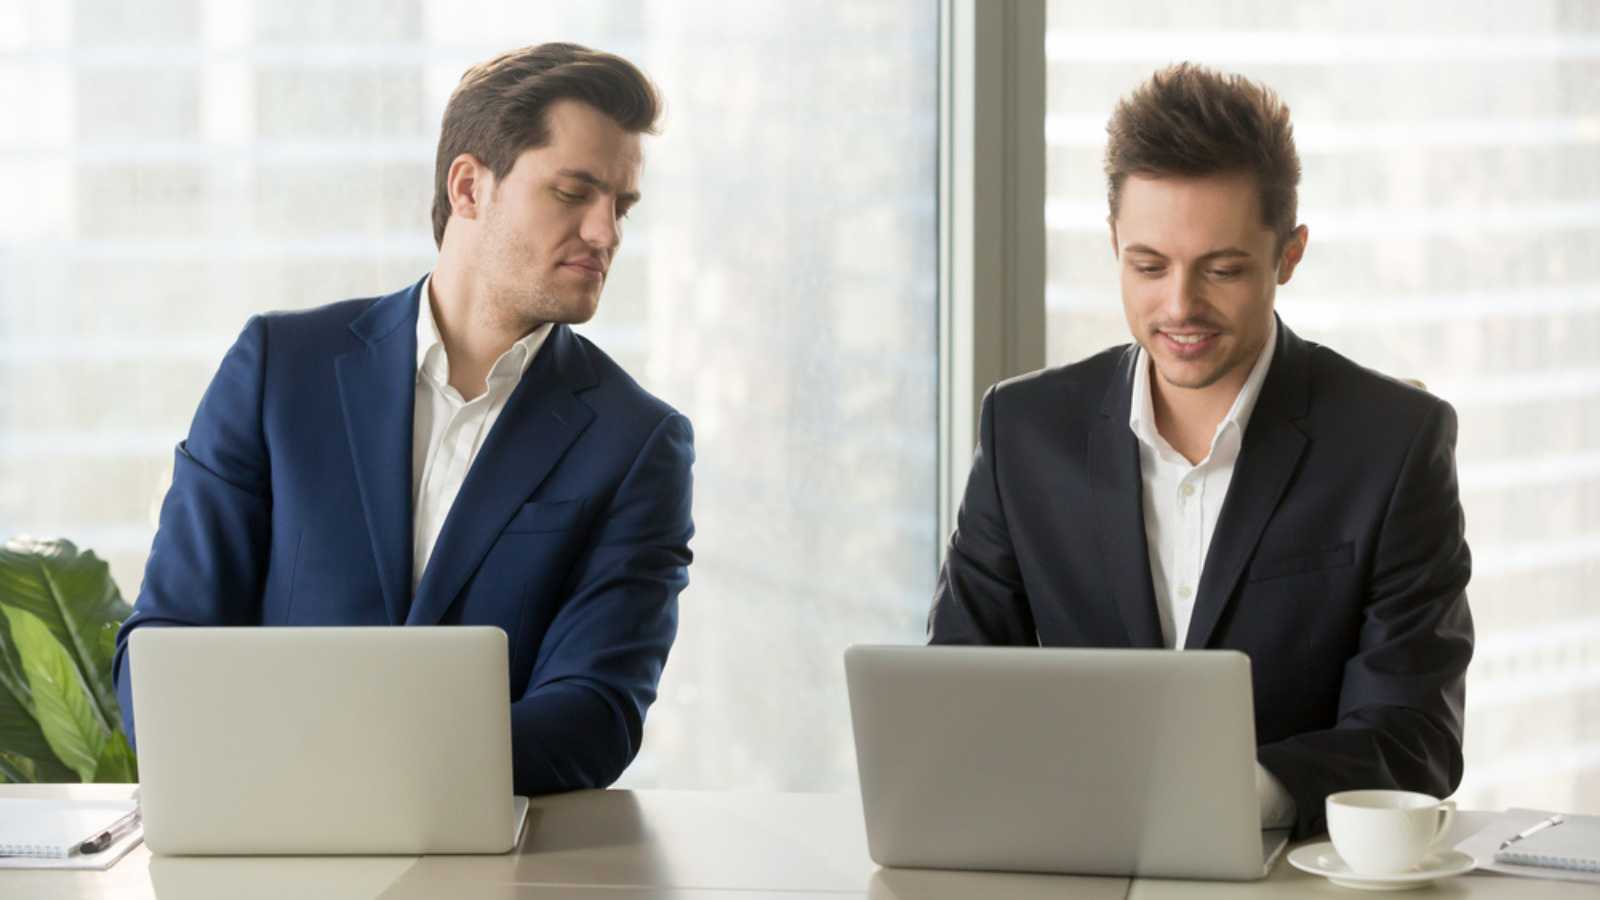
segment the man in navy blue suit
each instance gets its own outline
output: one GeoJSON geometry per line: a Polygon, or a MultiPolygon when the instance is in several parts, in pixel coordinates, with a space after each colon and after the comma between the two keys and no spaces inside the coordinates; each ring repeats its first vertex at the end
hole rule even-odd
{"type": "Polygon", "coordinates": [[[433,230],[440,252],[433,273],[395,294],[252,318],[221,364],[181,444],[135,611],[120,631],[114,672],[129,735],[135,734],[127,650],[129,633],[146,626],[475,624],[499,626],[508,634],[515,789],[524,795],[604,786],[614,781],[639,751],[643,722],[676,631],[678,595],[688,581],[693,433],[686,418],[645,391],[605,354],[568,327],[593,317],[629,211],[640,198],[641,134],[653,133],[660,101],[646,76],[622,58],[567,44],[547,44],[505,54],[467,71],[445,110],[436,164],[433,230]]]}

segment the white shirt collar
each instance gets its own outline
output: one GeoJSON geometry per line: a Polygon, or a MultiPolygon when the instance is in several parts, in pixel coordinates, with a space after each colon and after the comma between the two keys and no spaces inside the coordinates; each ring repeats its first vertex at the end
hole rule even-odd
{"type": "MultiPolygon", "coordinates": [[[[449,385],[449,365],[430,300],[431,274],[425,278],[421,288],[416,328],[417,370],[418,377],[425,377],[439,386],[449,385]]],[[[490,383],[506,380],[519,381],[552,329],[552,323],[547,322],[518,340],[499,357],[491,368],[488,378],[490,383]]]]}
{"type": "MultiPolygon", "coordinates": [[[[1242,438],[1259,396],[1260,390],[1274,357],[1277,333],[1276,315],[1270,322],[1265,344],[1227,414],[1219,424],[1213,436],[1207,460],[1216,452],[1221,439],[1232,431],[1238,439],[1230,442],[1235,452],[1242,446],[1242,438]]],[[[1142,345],[1137,350],[1130,408],[1129,427],[1140,441],[1168,462],[1180,462],[1187,467],[1188,463],[1156,430],[1150,380],[1151,363],[1142,345]]]]}

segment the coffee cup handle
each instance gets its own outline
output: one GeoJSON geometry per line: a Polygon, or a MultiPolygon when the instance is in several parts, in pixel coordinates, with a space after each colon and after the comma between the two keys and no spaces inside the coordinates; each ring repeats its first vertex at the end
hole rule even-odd
{"type": "Polygon", "coordinates": [[[1448,834],[1456,812],[1456,804],[1454,800],[1443,800],[1437,808],[1442,815],[1437,827],[1435,836],[1432,843],[1436,844],[1448,834]]]}

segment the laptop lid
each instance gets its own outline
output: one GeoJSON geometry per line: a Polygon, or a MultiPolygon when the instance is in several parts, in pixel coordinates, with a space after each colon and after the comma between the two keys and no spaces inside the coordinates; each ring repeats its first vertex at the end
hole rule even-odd
{"type": "Polygon", "coordinates": [[[1264,846],[1254,782],[1255,749],[1249,659],[1237,652],[922,646],[853,646],[844,654],[870,855],[881,865],[1164,877],[1259,879],[1284,842],[1280,831],[1264,846]]]}
{"type": "Polygon", "coordinates": [[[328,628],[140,628],[129,637],[145,840],[153,852],[171,854],[405,854],[507,851],[514,835],[506,633],[492,626],[328,628]]]}

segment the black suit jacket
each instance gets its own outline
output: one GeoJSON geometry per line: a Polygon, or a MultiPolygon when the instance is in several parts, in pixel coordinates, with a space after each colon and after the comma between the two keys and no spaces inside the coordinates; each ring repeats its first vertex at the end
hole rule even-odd
{"type": "MultiPolygon", "coordinates": [[[[1473,647],[1473,627],[1465,593],[1471,570],[1454,465],[1456,417],[1449,404],[1297,337],[1280,322],[1274,359],[1262,387],[1205,561],[1186,647],[1239,649],[1251,658],[1258,760],[1281,780],[1298,804],[1297,838],[1324,830],[1324,796],[1347,788],[1401,788],[1445,796],[1461,782],[1464,677],[1473,647]]],[[[1162,646],[1145,535],[1139,449],[1128,423],[1136,348],[1130,344],[1065,367],[1036,372],[996,385],[983,400],[978,448],[929,619],[932,643],[1154,648],[1162,646]]]]}

